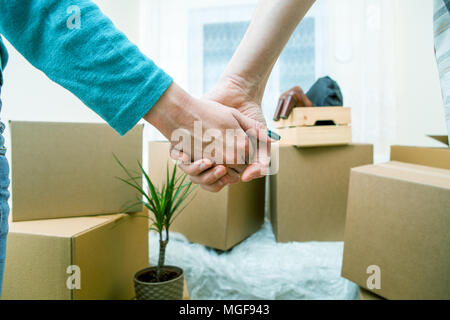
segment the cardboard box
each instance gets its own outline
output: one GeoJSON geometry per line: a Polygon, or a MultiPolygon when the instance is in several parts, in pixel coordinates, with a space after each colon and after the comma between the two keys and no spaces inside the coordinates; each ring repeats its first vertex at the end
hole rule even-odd
{"type": "MultiPolygon", "coordinates": [[[[67,123],[30,122],[10,121],[11,137],[12,221],[22,221],[79,216],[118,213],[126,211],[131,202],[136,202],[137,193],[131,188],[115,177],[123,177],[124,173],[113,157],[113,152],[129,170],[138,170],[137,161],[142,161],[142,125],[137,126],[122,138],[111,128],[105,124],[67,123]]],[[[131,212],[142,212],[142,205],[127,210],[131,212]]]]}
{"type": "Polygon", "coordinates": [[[132,299],[134,295],[134,288],[133,277],[136,272],[148,266],[148,220],[142,212],[133,214],[119,214],[106,216],[55,219],[25,222],[16,222],[10,223],[10,232],[8,237],[6,261],[2,299],[51,299],[64,300],[119,299],[132,299]],[[76,289],[66,286],[76,284],[74,278],[79,273],[81,289],[76,289]],[[70,266],[79,266],[80,273],[66,271],[70,266]]]}
{"type": "Polygon", "coordinates": [[[398,162],[391,162],[386,164],[367,166],[353,169],[351,175],[345,235],[342,276],[373,292],[378,295],[388,299],[450,299],[450,170],[440,169],[398,162]]]}
{"type": "MultiPolygon", "coordinates": [[[[184,234],[189,241],[202,244],[206,246],[222,250],[228,250],[258,230],[264,222],[265,179],[260,179],[247,183],[242,183],[235,185],[229,185],[216,194],[204,190],[199,187],[192,194],[190,203],[176,219],[170,230],[184,234]]],[[[149,177],[158,185],[165,179],[167,162],[173,165],[169,155],[170,144],[166,142],[149,142],[149,177]]]]}
{"type": "Polygon", "coordinates": [[[190,300],[189,292],[186,280],[186,277],[184,280],[184,284],[183,293],[182,300],[190,300]]]}
{"type": "Polygon", "coordinates": [[[401,146],[391,146],[391,160],[394,161],[404,162],[446,169],[450,169],[450,151],[448,137],[446,136],[432,136],[432,138],[443,143],[443,147],[439,148],[425,147],[401,146]]]}
{"type": "Polygon", "coordinates": [[[350,169],[359,166],[373,163],[373,146],[366,144],[355,144],[344,146],[309,148],[297,148],[293,146],[279,146],[279,174],[270,177],[270,212],[272,224],[277,241],[281,242],[300,241],[342,241],[344,237],[344,231],[350,169]]]}
{"type": "Polygon", "coordinates": [[[382,298],[371,292],[364,289],[365,288],[358,287],[358,299],[361,300],[366,300],[370,301],[379,300],[386,300],[382,298]]]}

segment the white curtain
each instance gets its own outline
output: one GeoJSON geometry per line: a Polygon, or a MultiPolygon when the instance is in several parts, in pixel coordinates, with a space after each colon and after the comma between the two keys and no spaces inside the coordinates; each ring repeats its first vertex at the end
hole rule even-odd
{"type": "Polygon", "coordinates": [[[393,0],[340,0],[329,2],[330,28],[330,40],[331,46],[329,57],[330,74],[336,79],[341,86],[344,94],[345,105],[352,108],[353,139],[357,142],[369,142],[375,144],[375,155],[377,160],[387,160],[390,144],[394,142],[396,133],[396,118],[395,31],[395,6],[393,0]]]}

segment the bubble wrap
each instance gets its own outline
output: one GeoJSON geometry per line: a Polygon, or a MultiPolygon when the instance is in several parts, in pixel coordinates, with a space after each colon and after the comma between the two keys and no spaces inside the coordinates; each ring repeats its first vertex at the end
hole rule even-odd
{"type": "MultiPolygon", "coordinates": [[[[228,252],[220,252],[210,248],[188,242],[182,234],[172,233],[166,254],[166,264],[180,267],[184,269],[191,299],[338,299],[357,299],[357,286],[340,276],[343,250],[343,242],[276,243],[270,224],[267,220],[260,230],[228,252]]],[[[156,262],[158,257],[158,235],[150,231],[149,237],[150,249],[150,262],[156,262]]]]}

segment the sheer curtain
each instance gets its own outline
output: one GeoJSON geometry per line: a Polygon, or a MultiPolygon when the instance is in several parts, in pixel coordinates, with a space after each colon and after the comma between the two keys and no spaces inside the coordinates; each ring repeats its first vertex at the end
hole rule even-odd
{"type": "Polygon", "coordinates": [[[329,2],[330,17],[330,38],[331,48],[329,54],[330,73],[338,82],[342,88],[346,106],[352,107],[353,140],[357,142],[369,142],[375,144],[375,154],[376,160],[387,160],[390,144],[396,140],[396,81],[395,22],[395,5],[393,0],[342,0],[329,2]]]}
{"type": "MultiPolygon", "coordinates": [[[[395,52],[395,6],[393,0],[318,0],[294,34],[282,54],[269,81],[263,103],[263,111],[269,123],[276,107],[279,94],[294,85],[300,85],[306,91],[318,77],[329,75],[336,79],[342,88],[345,105],[352,108],[354,142],[374,142],[376,157],[381,160],[387,159],[389,144],[395,140],[396,127],[395,52]]],[[[142,1],[141,32],[141,43],[143,50],[153,58],[185,88],[195,95],[201,95],[211,87],[226,65],[243,35],[250,20],[257,1],[193,0],[189,1],[175,0],[142,1]]],[[[151,127],[146,130],[147,139],[154,140],[163,138],[151,127]]]]}

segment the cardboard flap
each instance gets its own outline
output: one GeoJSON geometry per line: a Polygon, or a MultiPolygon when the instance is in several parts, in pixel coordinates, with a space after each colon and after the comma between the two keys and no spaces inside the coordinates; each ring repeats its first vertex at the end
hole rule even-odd
{"type": "Polygon", "coordinates": [[[387,163],[382,164],[365,166],[353,169],[351,171],[359,172],[372,175],[381,176],[392,179],[408,181],[414,183],[423,184],[448,189],[450,189],[450,170],[436,168],[413,164],[392,161],[387,163]]]}
{"type": "Polygon", "coordinates": [[[123,215],[113,215],[109,216],[85,217],[72,218],[51,219],[17,222],[11,222],[9,227],[11,232],[17,233],[42,235],[58,237],[70,238],[96,228],[112,221],[119,219],[123,215]]]}
{"type": "Polygon", "coordinates": [[[449,144],[449,137],[445,135],[441,136],[436,136],[431,135],[427,136],[429,137],[448,146],[449,144]]]}

